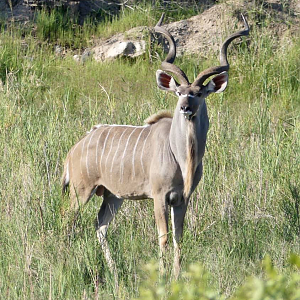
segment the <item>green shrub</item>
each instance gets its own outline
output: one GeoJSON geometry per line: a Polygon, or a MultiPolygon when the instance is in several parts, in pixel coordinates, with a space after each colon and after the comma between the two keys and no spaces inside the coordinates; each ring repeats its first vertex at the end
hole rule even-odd
{"type": "MultiPolygon", "coordinates": [[[[210,275],[206,272],[202,266],[198,264],[189,266],[188,271],[183,273],[182,278],[178,281],[173,281],[169,284],[159,278],[158,266],[154,264],[150,264],[145,268],[148,275],[147,279],[140,289],[140,296],[136,299],[145,300],[157,300],[161,299],[170,300],[219,300],[226,299],[225,295],[220,294],[216,289],[211,286],[210,275]]],[[[267,255],[262,262],[264,273],[262,277],[254,276],[250,277],[241,285],[230,299],[231,300],[295,300],[300,299],[300,256],[293,254],[289,258],[290,266],[288,270],[279,271],[273,265],[270,256],[267,255]]]]}

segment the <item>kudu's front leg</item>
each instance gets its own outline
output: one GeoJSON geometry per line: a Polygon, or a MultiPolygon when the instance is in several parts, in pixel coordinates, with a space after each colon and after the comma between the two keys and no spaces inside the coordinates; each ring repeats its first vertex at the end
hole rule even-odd
{"type": "Polygon", "coordinates": [[[171,209],[171,215],[173,232],[174,254],[174,258],[173,271],[175,279],[178,279],[180,272],[180,263],[181,255],[180,244],[182,237],[184,221],[184,218],[186,213],[187,207],[187,203],[183,202],[181,205],[177,206],[172,206],[171,209]]]}
{"type": "Polygon", "coordinates": [[[154,209],[155,217],[158,233],[159,244],[160,250],[160,263],[159,265],[160,273],[163,274],[165,273],[165,261],[164,263],[168,235],[167,237],[168,231],[168,205],[166,200],[164,196],[155,196],[154,199],[154,209]]]}

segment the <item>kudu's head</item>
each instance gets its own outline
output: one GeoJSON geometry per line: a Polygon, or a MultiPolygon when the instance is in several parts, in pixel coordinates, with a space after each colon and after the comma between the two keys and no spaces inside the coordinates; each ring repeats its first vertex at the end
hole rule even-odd
{"type": "Polygon", "coordinates": [[[226,39],[221,48],[220,55],[220,65],[215,67],[211,67],[201,72],[197,77],[193,83],[190,83],[185,73],[180,68],[173,64],[176,56],[176,47],[174,39],[170,33],[165,28],[161,27],[164,17],[164,13],[154,29],[158,33],[163,34],[168,41],[169,45],[169,52],[166,58],[161,65],[161,70],[156,71],[157,84],[160,89],[174,92],[178,97],[178,105],[180,112],[186,119],[191,120],[196,114],[199,108],[207,96],[212,93],[219,93],[224,91],[228,82],[228,76],[229,64],[227,58],[227,49],[229,44],[236,38],[250,34],[249,33],[249,27],[247,22],[243,15],[242,16],[244,22],[245,30],[234,33],[226,39]],[[179,83],[170,75],[165,72],[170,72],[177,76],[179,83]],[[217,75],[209,81],[205,86],[204,81],[213,75],[217,75]]]}

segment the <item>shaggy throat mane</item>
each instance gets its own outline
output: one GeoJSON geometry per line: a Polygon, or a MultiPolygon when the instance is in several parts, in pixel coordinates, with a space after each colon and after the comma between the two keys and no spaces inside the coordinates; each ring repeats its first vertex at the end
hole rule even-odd
{"type": "Polygon", "coordinates": [[[184,178],[184,188],[183,195],[186,200],[190,195],[192,190],[193,184],[193,180],[197,165],[197,160],[198,146],[196,141],[196,137],[195,126],[192,122],[188,122],[188,131],[186,145],[186,172],[184,178]]]}

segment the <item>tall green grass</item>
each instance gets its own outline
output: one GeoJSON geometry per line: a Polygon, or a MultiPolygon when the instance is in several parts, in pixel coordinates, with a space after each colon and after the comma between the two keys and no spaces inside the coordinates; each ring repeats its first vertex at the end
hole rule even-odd
{"type": "Polygon", "coordinates": [[[124,32],[132,28],[139,26],[154,26],[157,21],[160,17],[163,11],[168,11],[168,17],[174,21],[190,17],[202,11],[204,6],[200,3],[195,2],[188,5],[183,10],[179,3],[172,2],[165,4],[160,4],[160,2],[152,3],[148,1],[144,1],[136,5],[127,5],[114,14],[109,14],[100,9],[90,16],[85,18],[83,25],[79,24],[79,15],[72,15],[67,9],[58,8],[50,10],[42,9],[36,13],[36,23],[34,33],[39,40],[73,49],[79,49],[90,46],[95,38],[105,39],[119,32],[124,32]]]}
{"type": "MultiPolygon", "coordinates": [[[[0,199],[0,294],[7,299],[79,299],[86,298],[111,299],[115,297],[125,299],[138,297],[140,284],[144,279],[143,265],[158,258],[158,247],[152,201],[127,201],[110,227],[108,237],[121,281],[120,291],[117,295],[94,232],[94,220],[102,200],[95,196],[81,212],[80,216],[74,226],[68,198],[61,196],[60,180],[63,161],[70,147],[96,123],[141,124],[146,117],[162,109],[175,109],[176,97],[157,90],[155,82],[155,72],[159,66],[159,61],[150,62],[144,57],[134,61],[123,59],[101,64],[91,61],[78,65],[69,53],[63,59],[54,55],[52,46],[28,35],[22,38],[18,31],[2,32],[0,39],[0,199]]],[[[183,270],[191,263],[200,262],[211,275],[207,280],[217,293],[230,297],[249,275],[262,276],[261,261],[268,253],[279,271],[286,271],[286,261],[291,252],[299,253],[300,137],[299,115],[300,111],[300,42],[299,37],[278,47],[276,39],[263,28],[253,26],[250,44],[230,48],[231,69],[229,86],[222,95],[215,95],[207,99],[210,123],[202,180],[192,197],[186,220],[183,244],[183,270]]],[[[216,62],[213,56],[211,60],[199,63],[197,57],[183,57],[177,61],[192,79],[202,69],[216,62]]],[[[167,260],[172,260],[172,244],[167,260]]],[[[168,275],[166,282],[167,287],[171,280],[168,275]]]]}

